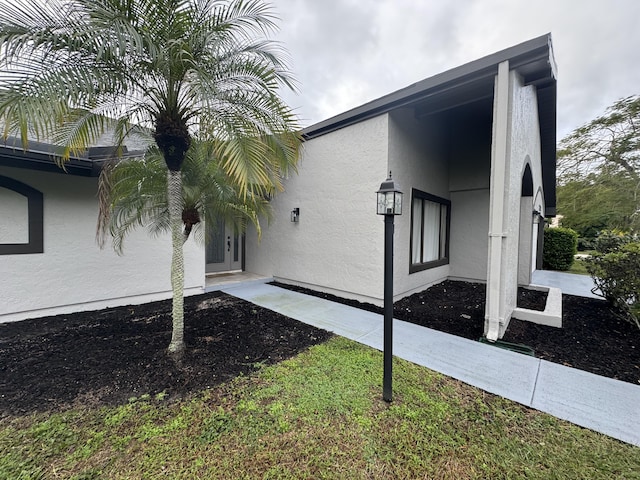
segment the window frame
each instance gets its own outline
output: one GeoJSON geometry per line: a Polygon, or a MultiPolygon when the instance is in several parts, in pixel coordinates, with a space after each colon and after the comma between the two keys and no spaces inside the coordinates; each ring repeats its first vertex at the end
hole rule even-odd
{"type": "MultiPolygon", "coordinates": [[[[450,227],[451,215],[451,201],[441,197],[413,188],[412,187],[411,204],[410,234],[409,265],[409,272],[410,274],[445,265],[449,264],[450,227]],[[444,254],[440,258],[425,262],[413,263],[413,247],[415,222],[414,215],[414,199],[420,199],[423,203],[422,211],[424,211],[424,201],[428,201],[446,207],[444,254]]],[[[424,215],[421,216],[420,223],[421,252],[420,257],[422,258],[424,254],[423,248],[424,230],[424,215]]],[[[442,225],[442,217],[439,224],[442,225]]],[[[442,232],[440,231],[440,237],[441,238],[442,232]]]]}
{"type": "Polygon", "coordinates": [[[43,228],[43,193],[28,185],[11,178],[0,175],[0,188],[4,188],[15,192],[27,198],[28,218],[28,243],[0,243],[0,255],[30,254],[39,253],[44,253],[43,228]]]}

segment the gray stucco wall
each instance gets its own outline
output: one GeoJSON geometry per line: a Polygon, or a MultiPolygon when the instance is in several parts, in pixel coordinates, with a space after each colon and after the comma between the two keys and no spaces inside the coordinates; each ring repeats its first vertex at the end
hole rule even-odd
{"type": "Polygon", "coordinates": [[[457,279],[486,281],[487,271],[490,172],[491,164],[491,118],[490,110],[486,113],[467,117],[453,123],[451,132],[450,169],[450,184],[452,207],[451,238],[451,277],[457,279]]]}
{"type": "Polygon", "coordinates": [[[531,276],[532,268],[536,265],[532,260],[533,251],[535,244],[534,232],[537,232],[537,228],[534,230],[533,217],[533,196],[525,196],[521,198],[520,209],[519,253],[518,258],[518,285],[527,285],[531,283],[531,276]]]}
{"type": "Polygon", "coordinates": [[[489,189],[484,189],[460,191],[451,193],[453,215],[451,223],[451,270],[450,275],[451,279],[486,281],[487,277],[488,224],[489,210],[489,189]]]}
{"type": "MultiPolygon", "coordinates": [[[[401,109],[313,138],[305,143],[298,173],[285,181],[285,191],[272,200],[274,215],[270,225],[264,225],[261,242],[253,230],[248,231],[246,246],[246,270],[287,282],[381,305],[383,289],[383,218],[375,214],[375,192],[390,170],[405,194],[403,215],[395,217],[394,296],[396,300],[421,290],[447,278],[486,281],[490,262],[489,238],[492,161],[492,112],[488,104],[417,119],[412,108],[401,109]],[[410,274],[411,194],[413,188],[451,201],[450,264],[410,274]],[[290,212],[295,208],[301,209],[299,223],[290,222],[290,212]]],[[[505,208],[501,212],[505,234],[499,273],[501,311],[509,316],[515,306],[518,266],[527,262],[519,256],[521,183],[525,162],[531,163],[535,192],[541,186],[540,149],[535,89],[524,86],[516,73],[507,75],[508,114],[503,121],[505,144],[502,148],[508,161],[502,167],[505,175],[498,193],[503,197],[505,208]]],[[[530,259],[531,249],[523,253],[530,259]]]]}
{"type": "Polygon", "coordinates": [[[394,254],[394,296],[396,300],[422,290],[449,277],[467,280],[486,281],[491,118],[469,118],[460,122],[450,122],[444,114],[420,120],[416,119],[414,110],[408,107],[311,139],[305,143],[298,173],[285,181],[285,191],[272,200],[274,215],[259,241],[254,230],[247,233],[246,270],[287,282],[381,305],[383,289],[383,218],[375,214],[374,194],[390,169],[405,194],[403,215],[395,217],[394,254]],[[451,201],[450,263],[410,274],[411,193],[414,188],[451,201]],[[300,208],[300,222],[290,222],[290,211],[300,208]],[[451,143],[451,138],[464,139],[451,143]]]}
{"type": "Polygon", "coordinates": [[[382,297],[384,224],[382,217],[376,215],[376,191],[388,173],[387,168],[389,117],[385,114],[310,140],[305,142],[298,175],[293,174],[285,183],[286,190],[271,200],[274,214],[270,225],[264,225],[261,242],[253,230],[247,232],[246,253],[246,270],[290,283],[297,284],[359,300],[379,303],[382,297]],[[300,209],[299,223],[290,222],[290,213],[295,207],[300,209]]]}
{"type": "Polygon", "coordinates": [[[391,113],[389,128],[389,169],[393,171],[393,179],[398,181],[404,192],[403,214],[395,219],[394,293],[397,299],[422,290],[433,284],[446,279],[449,275],[450,265],[442,266],[409,274],[410,258],[411,212],[411,190],[414,188],[449,200],[449,175],[447,135],[446,125],[436,119],[426,120],[416,120],[412,109],[403,109],[391,113]]]}
{"type": "Polygon", "coordinates": [[[459,114],[435,115],[423,120],[417,120],[409,108],[392,113],[390,122],[389,159],[390,167],[405,192],[405,210],[403,216],[396,218],[396,241],[401,243],[396,250],[395,270],[396,296],[403,296],[418,291],[447,278],[466,280],[486,281],[487,267],[490,168],[491,160],[491,115],[481,110],[479,114],[459,114]],[[412,187],[451,200],[451,220],[449,244],[451,262],[447,265],[409,274],[409,248],[412,187]]]}

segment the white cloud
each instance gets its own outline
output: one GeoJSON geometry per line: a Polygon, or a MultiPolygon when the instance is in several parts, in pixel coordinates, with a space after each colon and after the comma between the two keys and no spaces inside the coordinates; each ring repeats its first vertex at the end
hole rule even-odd
{"type": "Polygon", "coordinates": [[[292,54],[292,71],[300,82],[300,95],[284,95],[292,107],[297,107],[304,125],[309,125],[446,70],[546,33],[552,33],[559,73],[558,86],[558,138],[574,128],[590,120],[619,98],[640,92],[640,68],[636,63],[640,41],[640,28],[636,25],[640,14],[640,1],[636,0],[488,0],[459,0],[448,2],[409,0],[271,0],[281,20],[281,31],[278,37],[292,54]]]}

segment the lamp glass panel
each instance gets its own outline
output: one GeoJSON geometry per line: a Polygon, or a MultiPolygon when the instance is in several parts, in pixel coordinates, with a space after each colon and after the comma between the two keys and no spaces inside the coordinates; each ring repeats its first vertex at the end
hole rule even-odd
{"type": "Polygon", "coordinates": [[[382,192],[377,192],[377,214],[382,215],[390,215],[388,214],[399,215],[402,213],[402,193],[397,191],[386,191],[382,192]]]}
{"type": "Polygon", "coordinates": [[[388,214],[393,214],[394,212],[395,202],[394,198],[395,196],[395,192],[388,192],[384,195],[386,195],[385,202],[386,202],[385,209],[385,213],[388,214]]]}
{"type": "Polygon", "coordinates": [[[394,214],[397,215],[401,215],[402,213],[402,202],[403,194],[399,192],[395,192],[395,199],[394,214]]]}
{"type": "Polygon", "coordinates": [[[386,214],[386,201],[385,194],[383,193],[377,193],[377,214],[382,215],[386,214]]]}

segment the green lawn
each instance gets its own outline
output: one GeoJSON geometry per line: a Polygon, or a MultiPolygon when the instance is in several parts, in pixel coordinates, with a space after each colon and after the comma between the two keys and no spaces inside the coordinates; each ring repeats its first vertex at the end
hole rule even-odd
{"type": "Polygon", "coordinates": [[[169,402],[163,395],[133,399],[128,404],[113,408],[77,409],[54,415],[41,414],[0,421],[0,479],[131,479],[180,478],[251,479],[261,478],[310,479],[335,478],[340,479],[497,478],[584,479],[640,478],[640,449],[486,393],[406,361],[394,359],[394,402],[389,405],[381,400],[382,353],[341,338],[335,338],[292,359],[179,402],[169,402]]]}
{"type": "Polygon", "coordinates": [[[567,273],[570,273],[584,275],[589,275],[589,273],[587,272],[584,260],[580,259],[575,259],[571,267],[568,271],[567,273]]]}

